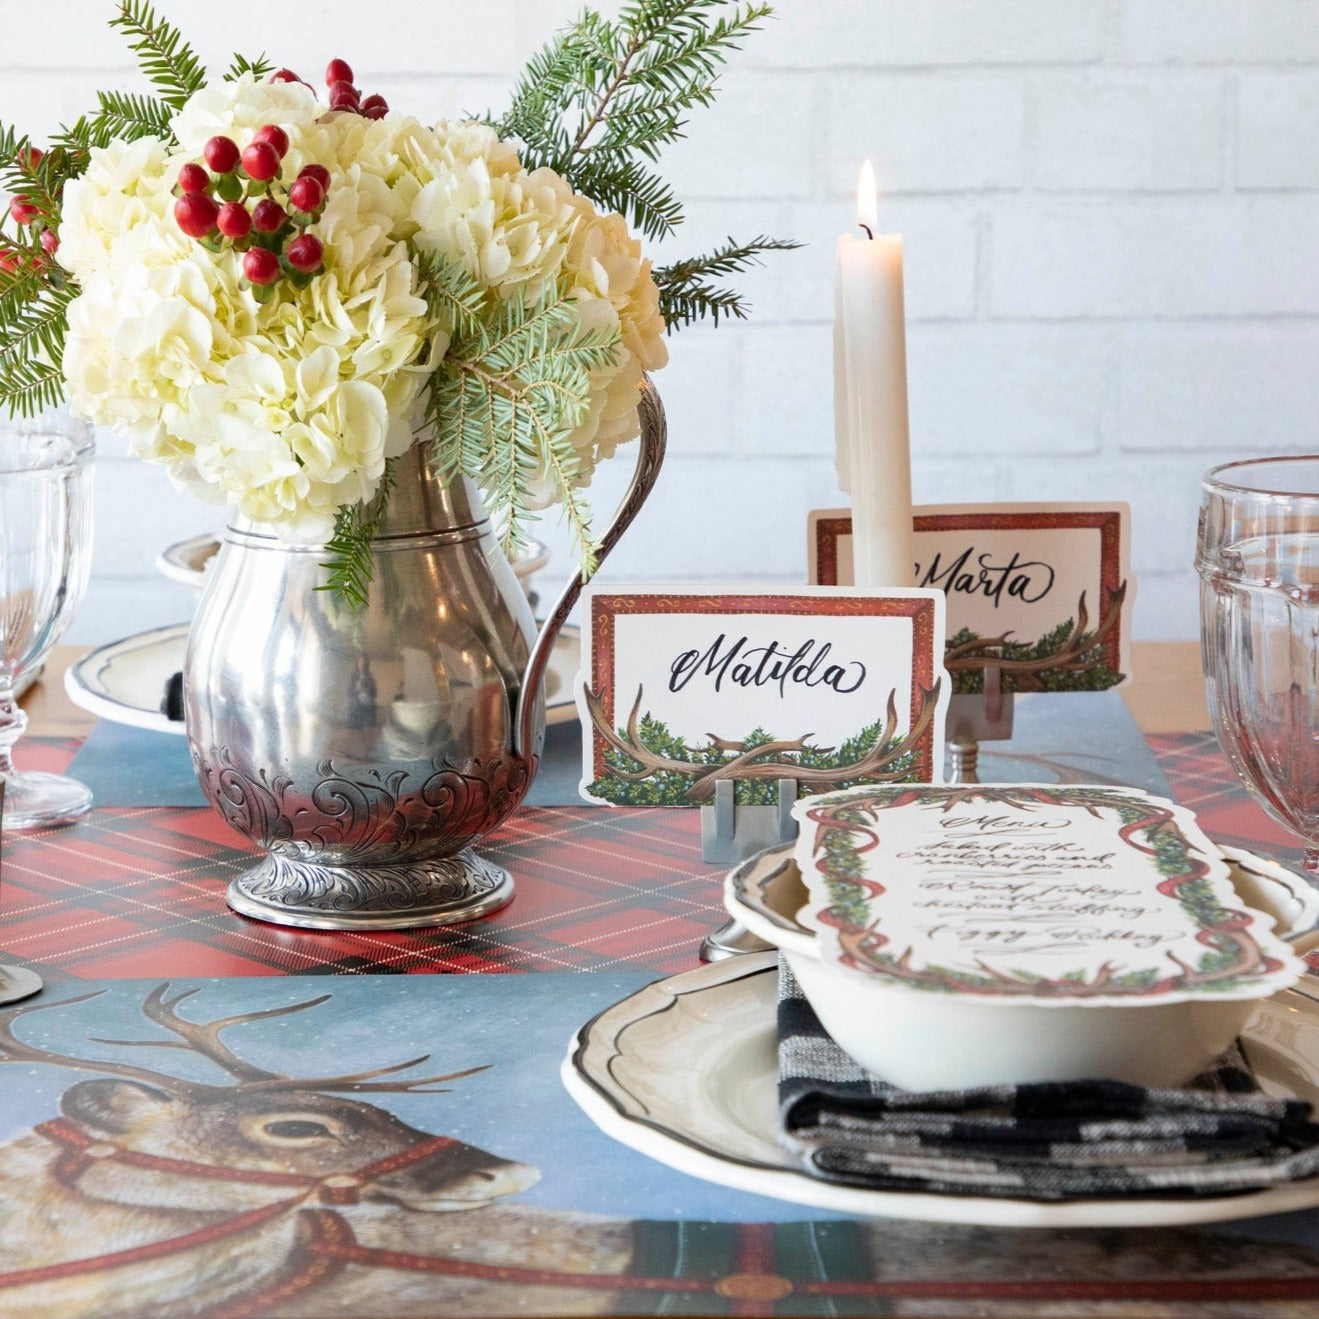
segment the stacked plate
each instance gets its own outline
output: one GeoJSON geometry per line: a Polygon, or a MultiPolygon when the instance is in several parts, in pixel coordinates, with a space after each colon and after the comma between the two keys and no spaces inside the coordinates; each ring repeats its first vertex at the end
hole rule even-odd
{"type": "MultiPolygon", "coordinates": [[[[594,1123],[619,1141],[671,1167],[722,1185],[836,1212],[1005,1227],[1127,1227],[1203,1223],[1284,1212],[1319,1205],[1319,1178],[1245,1194],[1181,1199],[1098,1198],[1061,1203],[874,1190],[831,1183],[810,1175],[781,1148],[778,1139],[776,1008],[779,952],[734,957],[650,984],[617,1003],[583,1026],[572,1042],[562,1070],[564,1084],[594,1123]]],[[[1300,985],[1254,1005],[1240,1039],[1263,1090],[1319,1105],[1319,1004],[1300,985]]],[[[724,900],[729,913],[789,957],[818,960],[820,933],[800,918],[811,904],[807,885],[790,844],[761,853],[726,878],[724,900]]],[[[1319,894],[1286,868],[1237,848],[1221,848],[1234,894],[1274,924],[1274,933],[1302,952],[1319,938],[1319,894]]]]}

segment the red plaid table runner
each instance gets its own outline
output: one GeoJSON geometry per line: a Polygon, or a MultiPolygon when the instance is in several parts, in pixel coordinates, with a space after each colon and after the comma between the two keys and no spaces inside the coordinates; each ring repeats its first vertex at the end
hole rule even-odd
{"type": "Polygon", "coordinates": [[[225,887],[253,859],[215,812],[208,809],[151,809],[95,811],[85,822],[58,831],[5,837],[0,883],[0,949],[6,961],[37,964],[48,980],[64,975],[87,978],[443,972],[565,971],[641,967],[665,974],[693,966],[701,937],[723,919],[718,893],[722,870],[701,863],[697,812],[630,809],[522,809],[482,849],[516,876],[515,902],[494,917],[464,926],[404,932],[305,933],[245,919],[225,906],[225,887]]]}
{"type": "MultiPolygon", "coordinates": [[[[589,970],[634,967],[668,974],[694,965],[701,936],[724,920],[719,892],[723,869],[701,862],[697,810],[582,807],[520,810],[486,843],[483,850],[513,873],[518,888],[513,904],[491,918],[460,927],[396,933],[303,933],[241,918],[224,904],[225,885],[252,857],[213,811],[170,808],[101,810],[72,828],[5,837],[0,880],[0,952],[9,962],[32,962],[49,979],[184,976],[589,970]]],[[[1177,798],[1198,813],[1210,836],[1294,863],[1301,857],[1295,841],[1246,797],[1209,733],[1151,737],[1151,742],[1177,798]]],[[[72,755],[74,742],[26,743],[25,764],[57,769],[72,755]]]]}

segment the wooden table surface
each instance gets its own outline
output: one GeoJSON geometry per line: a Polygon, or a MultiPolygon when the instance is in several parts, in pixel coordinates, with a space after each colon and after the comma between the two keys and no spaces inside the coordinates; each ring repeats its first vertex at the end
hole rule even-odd
{"type": "MultiPolygon", "coordinates": [[[[1198,642],[1133,642],[1130,678],[1121,690],[1128,707],[1139,727],[1147,733],[1200,731],[1212,727],[1205,701],[1198,642]]],[[[84,737],[96,723],[96,717],[70,702],[63,689],[63,672],[85,649],[78,646],[59,646],[49,656],[42,677],[23,700],[34,734],[84,737]]]]}

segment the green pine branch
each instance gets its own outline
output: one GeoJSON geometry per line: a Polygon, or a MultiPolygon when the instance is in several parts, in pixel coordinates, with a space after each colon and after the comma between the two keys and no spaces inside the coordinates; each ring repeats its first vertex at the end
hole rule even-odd
{"type": "Polygon", "coordinates": [[[164,101],[148,95],[117,92],[99,92],[98,97],[99,111],[95,117],[97,136],[113,140],[131,141],[150,136],[166,140],[172,140],[170,122],[173,113],[164,101]]]}
{"type": "Polygon", "coordinates": [[[622,159],[616,154],[591,156],[580,161],[575,170],[574,187],[604,209],[617,211],[648,238],[659,239],[668,236],[683,222],[682,207],[668,186],[639,161],[622,159]]]}
{"type": "Polygon", "coordinates": [[[235,52],[230,66],[224,75],[226,81],[234,81],[250,73],[259,81],[275,71],[275,65],[263,53],[252,60],[235,52]]]}
{"type": "Polygon", "coordinates": [[[0,234],[0,250],[5,258],[0,268],[0,406],[11,415],[31,415],[59,403],[65,390],[61,366],[68,325],[67,308],[79,291],[76,282],[44,251],[40,240],[44,230],[58,231],[64,183],[86,168],[85,154],[56,145],[34,162],[31,142],[8,126],[0,125],[0,189],[22,196],[35,209],[35,216],[26,226],[13,225],[13,232],[0,234]]]}
{"type": "Polygon", "coordinates": [[[360,611],[367,605],[374,575],[372,543],[386,511],[395,481],[394,462],[387,462],[376,494],[367,504],[343,505],[338,509],[335,528],[327,547],[329,558],[319,565],[327,571],[327,580],[315,589],[332,591],[353,610],[360,611]]]}
{"type": "MultiPolygon", "coordinates": [[[[11,272],[0,272],[0,402],[11,415],[31,416],[46,408],[58,405],[64,395],[64,379],[61,365],[64,341],[68,330],[67,308],[77,293],[77,286],[70,279],[58,287],[44,281],[34,295],[29,288],[17,296],[8,296],[7,280],[14,277],[11,272]]],[[[16,277],[21,280],[27,277],[19,273],[16,277]]]]}
{"type": "Polygon", "coordinates": [[[445,261],[438,253],[419,253],[412,258],[419,280],[419,293],[427,302],[430,318],[454,334],[469,336],[476,333],[485,308],[486,293],[479,281],[461,266],[445,261]]]}
{"type": "MultiPolygon", "coordinates": [[[[172,146],[174,138],[170,125],[172,115],[206,84],[206,69],[178,29],[157,16],[146,0],[120,0],[119,11],[109,24],[125,33],[142,71],[156,89],[156,95],[115,92],[98,92],[98,110],[80,117],[71,127],[63,127],[55,142],[80,153],[108,146],[116,140],[129,141],[152,135],[172,146]]],[[[231,72],[270,66],[263,59],[254,62],[236,55],[231,72]]]]}
{"type": "Polygon", "coordinates": [[[28,137],[18,135],[15,130],[0,123],[0,189],[24,197],[37,211],[37,222],[25,232],[33,236],[43,227],[58,229],[64,184],[79,175],[86,169],[87,157],[84,151],[57,143],[48,148],[37,163],[33,164],[31,150],[33,145],[28,137]]]}
{"type": "Polygon", "coordinates": [[[763,235],[741,244],[730,237],[724,245],[707,254],[677,262],[655,270],[653,274],[660,293],[661,311],[669,331],[707,317],[716,325],[721,317],[746,318],[749,310],[743,298],[733,290],[715,285],[711,280],[737,273],[759,263],[763,254],[770,251],[793,250],[800,246],[796,241],[770,238],[763,235]]]}
{"type": "Polygon", "coordinates": [[[650,236],[666,234],[681,222],[681,212],[663,184],[639,164],[642,159],[655,161],[663,147],[684,135],[686,111],[712,102],[719,73],[729,54],[773,12],[765,3],[729,6],[728,0],[637,0],[624,6],[614,22],[588,11],[532,58],[518,82],[508,112],[496,123],[501,135],[520,138],[527,167],[548,166],[565,176],[574,188],[610,209],[617,209],[650,236]]]}
{"type": "Polygon", "coordinates": [[[180,109],[189,98],[205,85],[206,69],[179,31],[165,20],[159,18],[146,0],[120,0],[119,12],[109,24],[126,34],[129,46],[137,56],[141,70],[157,89],[161,100],[174,110],[180,109]]]}
{"type": "Polygon", "coordinates": [[[565,514],[589,566],[597,551],[590,534],[589,510],[578,489],[584,475],[582,460],[571,439],[590,407],[592,373],[614,363],[618,349],[618,332],[585,332],[581,328],[574,299],[565,289],[554,289],[532,302],[519,294],[498,305],[486,320],[474,320],[467,331],[455,334],[442,368],[431,378],[426,415],[435,432],[432,463],[445,481],[462,474],[474,480],[491,499],[505,552],[513,553],[523,542],[523,528],[532,486],[546,464],[563,498],[565,514]]]}
{"type": "Polygon", "coordinates": [[[110,123],[98,113],[80,116],[72,125],[63,125],[53,141],[68,149],[86,154],[92,150],[109,146],[115,139],[115,134],[110,123]]]}

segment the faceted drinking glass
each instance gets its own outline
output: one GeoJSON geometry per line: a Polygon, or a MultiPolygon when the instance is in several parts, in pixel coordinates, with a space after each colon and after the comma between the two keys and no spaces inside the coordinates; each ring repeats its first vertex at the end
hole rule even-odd
{"type": "Polygon", "coordinates": [[[14,690],[24,672],[40,663],[65,630],[85,590],[90,565],[93,438],[90,427],[54,412],[31,420],[0,420],[0,777],[5,781],[1,825],[6,831],[61,824],[77,819],[91,806],[90,789],[66,775],[15,770],[11,754],[28,721],[15,699],[14,690]]]}
{"type": "Polygon", "coordinates": [[[1319,880],[1319,454],[1238,461],[1212,469],[1203,480],[1196,559],[1200,579],[1202,656],[1209,704],[1221,745],[1250,794],[1273,818],[1300,837],[1305,847],[1305,870],[1319,880]]]}

